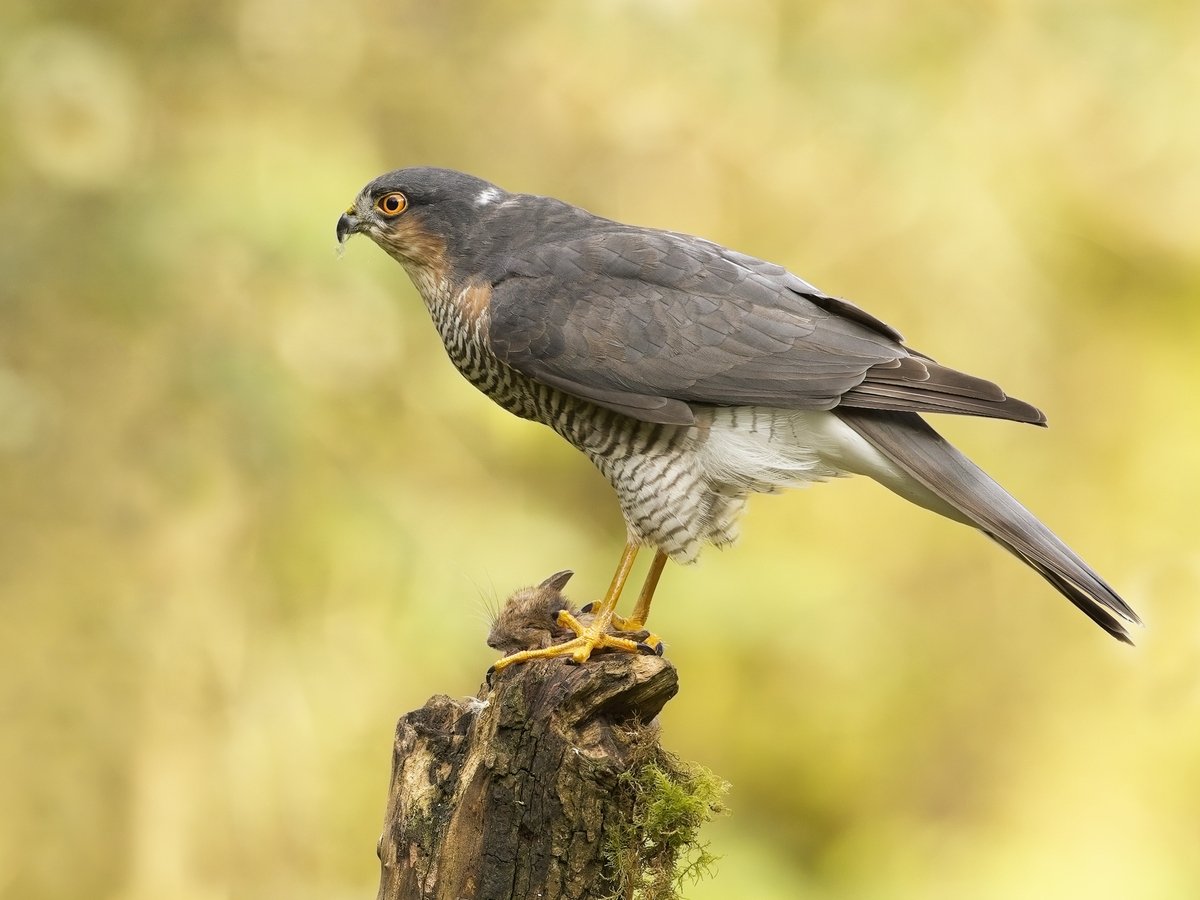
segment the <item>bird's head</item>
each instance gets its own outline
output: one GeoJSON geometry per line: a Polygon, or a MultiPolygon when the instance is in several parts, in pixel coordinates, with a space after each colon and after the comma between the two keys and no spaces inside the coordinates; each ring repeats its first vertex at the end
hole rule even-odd
{"type": "Polygon", "coordinates": [[[458,258],[465,238],[488,208],[510,195],[483,179],[452,170],[430,167],[414,167],[390,172],[375,179],[365,186],[352,204],[338,219],[336,231],[340,245],[353,234],[364,233],[390,255],[402,263],[417,280],[417,273],[445,278],[448,255],[458,258]]]}

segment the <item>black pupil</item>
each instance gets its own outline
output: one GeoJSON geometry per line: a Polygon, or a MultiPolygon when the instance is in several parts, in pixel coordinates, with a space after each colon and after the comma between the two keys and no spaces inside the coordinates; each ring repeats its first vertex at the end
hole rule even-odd
{"type": "Polygon", "coordinates": [[[393,196],[390,196],[384,199],[384,210],[391,213],[396,212],[399,207],[399,201],[397,197],[393,196]]]}

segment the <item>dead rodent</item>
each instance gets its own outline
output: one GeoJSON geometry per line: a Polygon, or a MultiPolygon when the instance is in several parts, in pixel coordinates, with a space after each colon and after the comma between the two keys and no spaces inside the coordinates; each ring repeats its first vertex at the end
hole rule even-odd
{"type": "MultiPolygon", "coordinates": [[[[580,612],[561,592],[574,573],[568,569],[550,576],[537,586],[517,590],[506,601],[495,618],[486,644],[507,656],[520,651],[541,649],[565,642],[576,636],[571,629],[558,624],[558,613],[565,610],[585,626],[591,624],[593,618],[590,612],[580,612]]],[[[610,633],[642,641],[650,632],[620,632],[610,629],[610,633]]]]}
{"type": "Polygon", "coordinates": [[[517,590],[507,599],[495,618],[487,640],[489,646],[507,655],[524,650],[541,649],[570,639],[574,634],[570,629],[559,626],[557,622],[558,613],[563,610],[577,616],[578,611],[560,591],[574,574],[571,570],[564,570],[549,577],[537,586],[517,590]]]}

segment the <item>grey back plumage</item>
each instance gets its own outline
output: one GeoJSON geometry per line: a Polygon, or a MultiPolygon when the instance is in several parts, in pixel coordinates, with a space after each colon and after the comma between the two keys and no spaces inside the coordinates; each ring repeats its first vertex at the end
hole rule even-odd
{"type": "Polygon", "coordinates": [[[681,425],[693,420],[687,404],[757,405],[791,409],[831,409],[837,405],[990,416],[1044,424],[1045,418],[1035,407],[1009,397],[994,383],[949,369],[903,346],[898,332],[851,304],[826,295],[777,266],[761,263],[697,238],[596,220],[583,234],[552,235],[504,258],[506,272],[494,285],[488,337],[495,356],[526,375],[637,418],[681,425]]]}

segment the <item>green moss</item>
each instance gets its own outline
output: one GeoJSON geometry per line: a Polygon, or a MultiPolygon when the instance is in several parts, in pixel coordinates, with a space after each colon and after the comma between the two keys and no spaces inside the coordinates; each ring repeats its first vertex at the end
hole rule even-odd
{"type": "Polygon", "coordinates": [[[624,795],[620,807],[629,813],[608,836],[607,855],[618,891],[613,896],[622,900],[676,900],[685,880],[693,883],[713,875],[718,858],[709,852],[707,842],[701,844],[697,835],[703,825],[726,810],[722,799],[730,786],[704,767],[686,762],[656,746],[647,759],[636,764],[620,776],[617,790],[624,795]]]}

